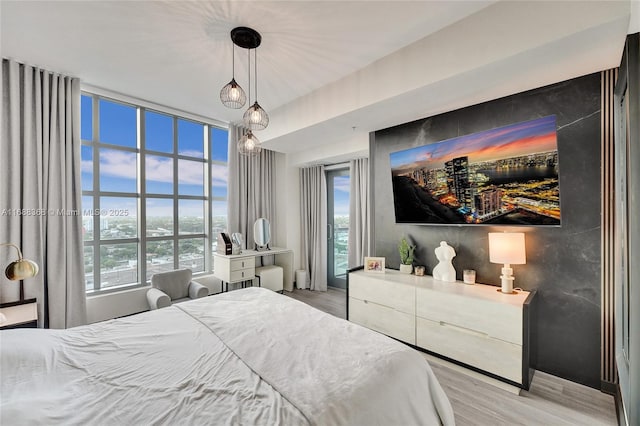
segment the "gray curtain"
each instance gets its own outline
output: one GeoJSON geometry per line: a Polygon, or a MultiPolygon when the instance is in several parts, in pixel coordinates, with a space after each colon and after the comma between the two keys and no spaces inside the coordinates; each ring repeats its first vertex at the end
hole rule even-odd
{"type": "Polygon", "coordinates": [[[275,233],[275,221],[276,217],[274,197],[276,192],[275,183],[275,177],[276,161],[275,152],[264,149],[256,156],[245,156],[238,153],[236,145],[245,130],[241,126],[229,125],[229,150],[228,171],[229,175],[228,210],[228,233],[238,232],[242,233],[247,248],[254,248],[253,225],[256,219],[263,217],[269,220],[271,225],[272,247],[275,233]]]}
{"type": "Polygon", "coordinates": [[[364,257],[370,255],[370,220],[369,197],[369,163],[367,158],[363,158],[350,161],[350,195],[349,218],[348,253],[348,264],[350,268],[362,265],[364,257]]]}
{"type": "MultiPolygon", "coordinates": [[[[86,323],[86,302],[83,254],[80,153],[80,80],[2,59],[2,100],[0,150],[0,211],[14,213],[3,215],[0,221],[0,242],[12,242],[22,248],[24,257],[34,260],[41,267],[37,277],[24,280],[25,298],[38,298],[39,327],[66,328],[86,323]],[[17,209],[22,210],[25,214],[15,215],[17,209]]],[[[6,302],[18,300],[18,283],[8,281],[3,274],[0,280],[0,300],[6,302]]],[[[3,247],[0,251],[1,266],[15,258],[15,251],[6,252],[3,247]]]]}
{"type": "Polygon", "coordinates": [[[302,260],[302,265],[308,272],[310,290],[327,291],[327,285],[327,198],[326,179],[323,165],[300,169],[301,189],[301,230],[303,243],[302,260]]]}

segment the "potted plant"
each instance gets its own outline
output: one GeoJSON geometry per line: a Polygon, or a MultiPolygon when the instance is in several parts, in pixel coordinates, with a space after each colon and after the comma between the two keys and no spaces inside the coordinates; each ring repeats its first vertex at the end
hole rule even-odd
{"type": "Polygon", "coordinates": [[[413,269],[414,251],[416,247],[415,245],[409,245],[406,238],[403,237],[401,241],[399,242],[398,247],[401,261],[400,268],[401,273],[411,274],[413,269]]]}

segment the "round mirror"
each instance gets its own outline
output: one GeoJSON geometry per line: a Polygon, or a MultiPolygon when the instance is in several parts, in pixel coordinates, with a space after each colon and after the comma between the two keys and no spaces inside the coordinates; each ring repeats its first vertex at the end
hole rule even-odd
{"type": "Polygon", "coordinates": [[[253,230],[254,236],[254,240],[256,245],[256,249],[262,248],[266,247],[267,249],[270,241],[270,226],[269,221],[265,218],[259,218],[255,221],[253,230]]]}

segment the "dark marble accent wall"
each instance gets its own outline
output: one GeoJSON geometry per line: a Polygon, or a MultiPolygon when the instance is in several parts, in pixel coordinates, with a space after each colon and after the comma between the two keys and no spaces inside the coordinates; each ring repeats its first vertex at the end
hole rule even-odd
{"type": "Polygon", "coordinates": [[[567,81],[375,132],[371,137],[370,150],[374,224],[373,239],[375,256],[385,256],[388,267],[397,268],[399,263],[397,243],[402,236],[408,236],[417,246],[415,264],[426,265],[429,274],[437,262],[434,252],[440,241],[446,241],[458,252],[453,262],[460,281],[463,269],[476,269],[478,282],[499,285],[501,265],[489,263],[487,232],[506,231],[526,232],[527,265],[514,265],[515,287],[537,291],[536,311],[532,326],[532,368],[596,388],[600,388],[600,324],[601,292],[600,179],[601,167],[600,72],[567,81]],[[561,227],[454,226],[395,224],[389,153],[510,124],[551,115],[557,116],[557,127],[561,208],[561,227]]]}

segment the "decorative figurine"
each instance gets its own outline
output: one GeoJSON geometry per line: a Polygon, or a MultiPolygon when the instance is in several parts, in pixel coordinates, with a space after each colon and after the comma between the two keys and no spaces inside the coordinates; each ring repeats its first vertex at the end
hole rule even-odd
{"type": "Polygon", "coordinates": [[[441,241],[440,246],[435,249],[435,254],[439,262],[434,268],[432,273],[434,279],[446,282],[456,282],[456,271],[452,264],[452,260],[456,255],[454,248],[448,245],[445,241],[441,241]]]}

